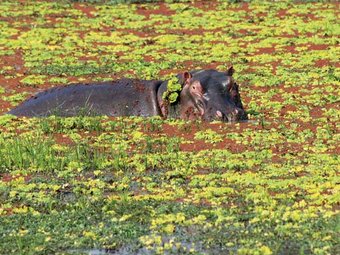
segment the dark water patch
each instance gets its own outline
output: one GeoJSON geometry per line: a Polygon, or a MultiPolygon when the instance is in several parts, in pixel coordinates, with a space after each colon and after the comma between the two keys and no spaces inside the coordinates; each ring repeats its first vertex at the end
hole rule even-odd
{"type": "Polygon", "coordinates": [[[259,123],[259,120],[251,120],[247,119],[249,120],[240,120],[236,122],[240,123],[244,123],[257,124],[259,123]]]}
{"type": "Polygon", "coordinates": [[[73,255],[71,254],[78,255],[82,254],[91,255],[105,255],[118,254],[117,251],[106,249],[76,249],[78,250],[73,250],[67,251],[67,254],[73,255]]]}

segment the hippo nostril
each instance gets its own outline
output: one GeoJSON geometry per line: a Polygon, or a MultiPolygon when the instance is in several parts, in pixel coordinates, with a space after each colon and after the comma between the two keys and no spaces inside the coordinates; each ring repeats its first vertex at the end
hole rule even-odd
{"type": "Polygon", "coordinates": [[[223,116],[222,112],[218,111],[216,111],[216,116],[219,118],[223,118],[223,116]]]}

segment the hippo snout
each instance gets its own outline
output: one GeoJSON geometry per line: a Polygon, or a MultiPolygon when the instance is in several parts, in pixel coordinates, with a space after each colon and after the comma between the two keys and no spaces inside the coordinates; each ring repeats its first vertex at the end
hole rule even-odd
{"type": "Polygon", "coordinates": [[[215,114],[216,119],[223,121],[226,121],[231,122],[241,120],[241,119],[245,119],[246,115],[244,110],[240,108],[237,107],[232,110],[233,111],[224,112],[217,110],[215,114]]]}
{"type": "Polygon", "coordinates": [[[236,121],[244,119],[246,119],[246,114],[244,110],[240,108],[236,108],[232,111],[231,115],[232,117],[232,121],[236,121]]]}

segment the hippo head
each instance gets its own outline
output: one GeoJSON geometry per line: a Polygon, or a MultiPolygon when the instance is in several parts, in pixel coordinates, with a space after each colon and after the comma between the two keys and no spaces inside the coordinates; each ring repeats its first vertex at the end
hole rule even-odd
{"type": "MultiPolygon", "coordinates": [[[[234,80],[232,76],[234,72],[233,66],[231,67],[225,72],[221,72],[214,70],[204,70],[188,72],[178,75],[179,80],[183,90],[180,91],[178,101],[170,106],[166,105],[158,95],[163,116],[176,117],[189,120],[200,119],[207,121],[219,120],[227,122],[242,120],[246,119],[247,117],[242,104],[239,92],[239,87],[234,80]],[[171,107],[178,110],[171,110],[171,107]]],[[[166,83],[163,83],[159,89],[159,94],[163,94],[166,89],[166,83]]]]}

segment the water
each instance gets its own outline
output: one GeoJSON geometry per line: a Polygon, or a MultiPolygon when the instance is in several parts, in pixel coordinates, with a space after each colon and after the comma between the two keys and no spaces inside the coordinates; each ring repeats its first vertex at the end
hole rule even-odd
{"type": "Polygon", "coordinates": [[[78,254],[95,255],[116,255],[121,254],[123,253],[118,253],[118,251],[113,251],[105,249],[75,249],[77,250],[72,250],[66,251],[70,254],[74,254],[74,255],[78,254]]]}

